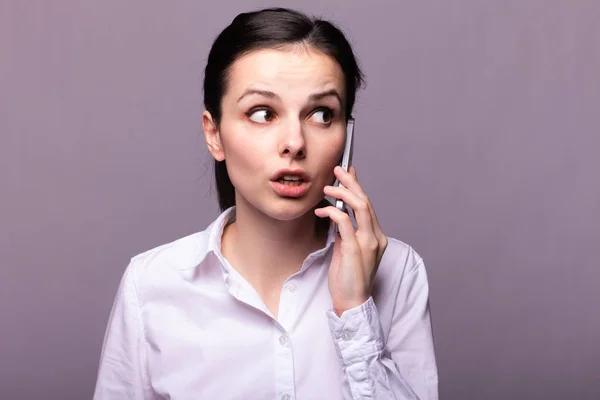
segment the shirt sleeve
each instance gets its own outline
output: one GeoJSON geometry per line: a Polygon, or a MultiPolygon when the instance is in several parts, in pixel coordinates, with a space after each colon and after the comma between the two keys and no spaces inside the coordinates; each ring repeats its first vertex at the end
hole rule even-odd
{"type": "Polygon", "coordinates": [[[133,277],[132,263],[130,264],[122,278],[113,304],[105,334],[93,400],[145,400],[154,398],[151,391],[146,368],[144,332],[139,301],[133,277]]]}
{"type": "Polygon", "coordinates": [[[350,394],[350,399],[438,400],[437,366],[435,360],[428,297],[428,283],[422,259],[417,266],[406,274],[399,290],[389,336],[386,342],[376,305],[371,296],[364,304],[344,312],[340,318],[331,310],[327,312],[330,329],[339,358],[345,373],[346,392],[350,394]]]}

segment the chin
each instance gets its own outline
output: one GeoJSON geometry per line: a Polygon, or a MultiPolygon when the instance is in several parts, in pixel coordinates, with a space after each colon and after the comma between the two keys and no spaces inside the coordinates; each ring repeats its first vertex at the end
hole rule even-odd
{"type": "Polygon", "coordinates": [[[277,196],[266,196],[259,200],[255,201],[248,201],[248,205],[255,208],[262,213],[275,220],[284,221],[291,221],[302,217],[308,213],[312,212],[313,208],[323,199],[308,195],[298,198],[288,198],[277,196]]]}
{"type": "Polygon", "coordinates": [[[307,198],[297,199],[290,199],[280,198],[279,201],[275,201],[267,204],[265,206],[264,212],[271,217],[281,221],[291,221],[302,217],[311,211],[318,202],[319,201],[311,201],[307,198]]]}

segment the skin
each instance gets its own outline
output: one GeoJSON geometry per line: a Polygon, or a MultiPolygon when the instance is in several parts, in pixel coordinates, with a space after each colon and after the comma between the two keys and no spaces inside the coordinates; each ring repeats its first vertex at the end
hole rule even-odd
{"type": "Polygon", "coordinates": [[[225,228],[222,240],[222,253],[229,262],[257,291],[273,315],[277,317],[281,289],[287,278],[299,271],[307,255],[325,246],[326,232],[315,232],[316,219],[328,217],[340,226],[329,271],[329,289],[335,311],[338,315],[365,302],[369,298],[375,274],[388,240],[381,230],[370,201],[358,183],[354,169],[349,173],[336,166],[342,154],[345,137],[345,96],[343,71],[334,59],[308,46],[296,45],[288,48],[256,50],[241,57],[232,64],[225,93],[222,100],[222,115],[219,125],[207,110],[203,114],[203,126],[208,150],[217,161],[226,160],[229,176],[235,188],[236,204],[236,220],[225,228]],[[270,179],[281,168],[301,169],[310,176],[308,192],[300,198],[283,198],[272,189],[270,179]],[[356,232],[347,214],[333,207],[317,208],[324,195],[342,199],[354,210],[358,225],[356,232]],[[346,188],[331,186],[336,176],[346,188]]]}

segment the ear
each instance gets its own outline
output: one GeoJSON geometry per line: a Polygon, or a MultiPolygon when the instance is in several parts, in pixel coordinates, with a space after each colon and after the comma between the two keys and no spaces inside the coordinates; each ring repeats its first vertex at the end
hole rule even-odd
{"type": "Polygon", "coordinates": [[[223,147],[219,130],[216,122],[208,111],[204,111],[202,115],[202,123],[203,129],[205,136],[206,143],[209,150],[214,159],[218,161],[223,161],[225,158],[223,147]]]}

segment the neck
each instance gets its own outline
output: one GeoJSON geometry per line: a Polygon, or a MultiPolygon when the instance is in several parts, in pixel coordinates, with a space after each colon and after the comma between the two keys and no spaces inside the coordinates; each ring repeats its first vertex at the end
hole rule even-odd
{"type": "Polygon", "coordinates": [[[222,252],[234,268],[260,292],[264,292],[281,286],[288,277],[300,270],[303,262],[309,254],[325,246],[327,236],[328,220],[319,220],[311,210],[301,217],[293,220],[283,221],[274,219],[264,214],[242,199],[237,198],[236,203],[236,220],[226,227],[223,233],[222,244],[222,252]]]}

